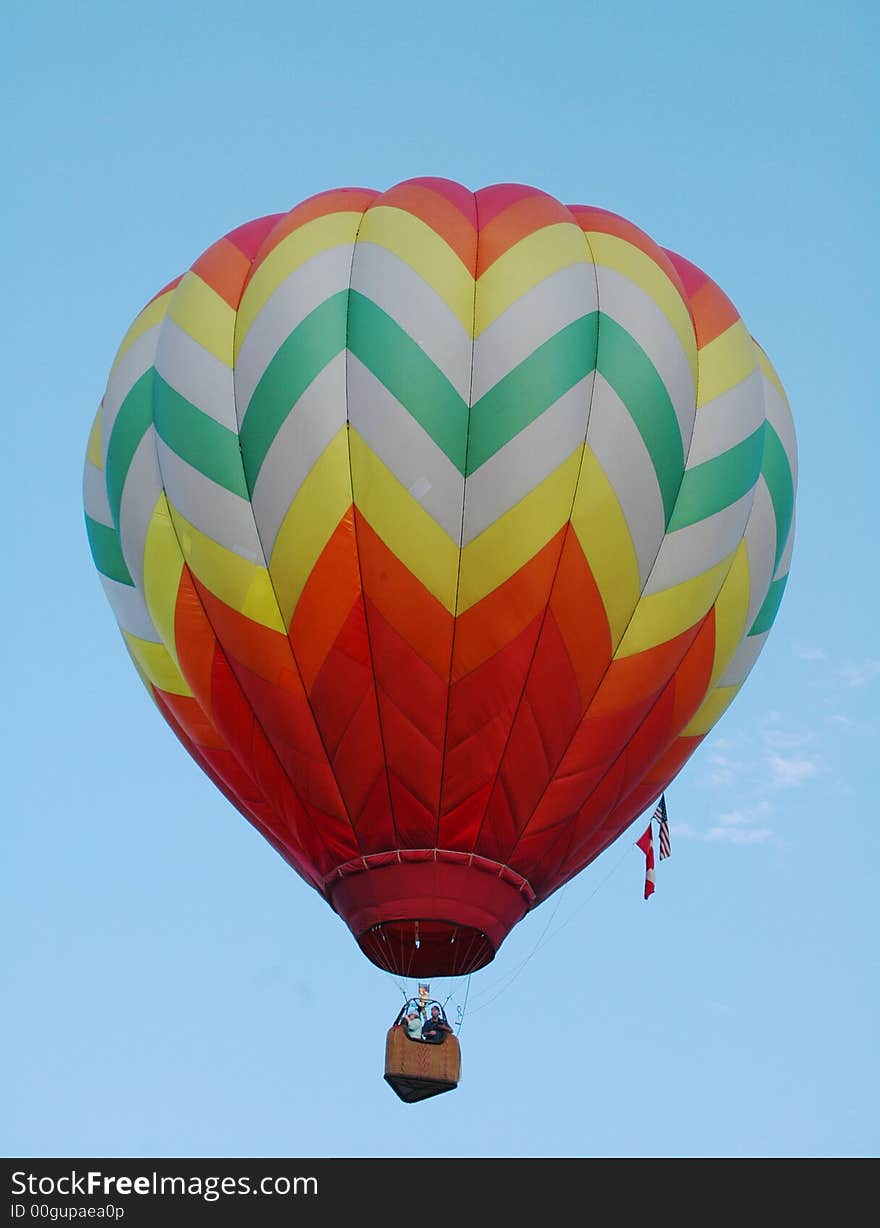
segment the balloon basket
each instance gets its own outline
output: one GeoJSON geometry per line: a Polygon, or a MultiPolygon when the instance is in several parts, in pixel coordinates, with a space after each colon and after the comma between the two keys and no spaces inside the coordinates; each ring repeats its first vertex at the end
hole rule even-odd
{"type": "Polygon", "coordinates": [[[387,1034],[384,1077],[399,1098],[407,1103],[417,1102],[456,1088],[460,1079],[461,1063],[459,1041],[454,1035],[446,1035],[442,1043],[437,1044],[409,1038],[401,1026],[393,1026],[387,1034]]]}

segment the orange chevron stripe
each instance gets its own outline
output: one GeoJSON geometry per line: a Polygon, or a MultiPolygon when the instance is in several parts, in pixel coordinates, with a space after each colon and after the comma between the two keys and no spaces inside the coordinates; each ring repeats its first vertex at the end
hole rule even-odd
{"type": "Polygon", "coordinates": [[[587,849],[596,836],[590,829],[607,827],[609,817],[617,806],[625,803],[626,781],[638,778],[632,765],[653,759],[659,753],[668,729],[673,703],[671,694],[665,696],[652,708],[629,741],[622,739],[619,746],[627,746],[622,754],[614,752],[613,761],[598,767],[592,778],[588,775],[584,782],[594,790],[579,811],[575,822],[567,828],[564,844],[555,860],[556,869],[551,876],[568,868],[566,863],[570,858],[581,863],[587,849]]]}
{"type": "Polygon", "coordinates": [[[516,638],[529,623],[546,607],[565,532],[563,526],[543,548],[507,580],[457,619],[452,680],[459,680],[516,638]]]}
{"type": "Polygon", "coordinates": [[[714,606],[703,621],[693,643],[676,671],[672,681],[674,686],[674,709],[672,717],[672,726],[676,731],[684,728],[699,708],[708,690],[714,664],[716,635],[715,610],[714,606]]]}
{"type": "Polygon", "coordinates": [[[359,511],[355,510],[356,533],[365,594],[371,603],[444,682],[448,677],[452,649],[453,617],[384,543],[359,511]]]}
{"type": "Polygon", "coordinates": [[[181,671],[200,704],[208,714],[212,715],[211,694],[211,684],[213,661],[217,641],[214,632],[206,619],[193,576],[185,564],[182,570],[175,606],[174,621],[175,646],[181,671]]]}
{"type": "Polygon", "coordinates": [[[589,716],[599,716],[622,709],[627,709],[657,695],[674,673],[698,634],[701,624],[697,623],[667,642],[628,657],[616,658],[612,663],[589,709],[589,716]]]}
{"type": "Polygon", "coordinates": [[[240,249],[224,237],[207,249],[192,266],[192,270],[234,310],[238,307],[251,262],[240,249]]]}
{"type": "Polygon", "coordinates": [[[297,205],[277,224],[261,247],[253,266],[255,270],[288,235],[312,220],[337,212],[364,212],[375,199],[378,193],[370,189],[356,188],[341,188],[327,191],[315,195],[297,205]]]}
{"type": "Polygon", "coordinates": [[[477,277],[481,276],[498,258],[524,238],[542,228],[562,222],[572,224],[573,220],[567,208],[554,198],[546,194],[535,191],[506,208],[480,229],[477,271],[477,277]]]}
{"type": "Polygon", "coordinates": [[[259,676],[287,690],[298,691],[302,688],[296,675],[289,640],[281,633],[249,619],[222,601],[195,578],[195,590],[225,655],[259,676]]]}
{"type": "Polygon", "coordinates": [[[226,743],[200,705],[194,697],[177,695],[154,688],[162,697],[164,705],[173,713],[175,718],[190,740],[202,750],[211,749],[226,749],[226,743]]]}
{"type": "Polygon", "coordinates": [[[668,785],[681,770],[693,754],[706,735],[677,737],[661,754],[639,787],[646,799],[645,805],[668,785]]]}
{"type": "Polygon", "coordinates": [[[567,531],[551,600],[551,608],[577,679],[583,708],[593,695],[611,661],[612,651],[611,633],[601,595],[576,534],[567,531]],[[583,626],[591,627],[591,634],[584,637],[583,626]]]}
{"type": "Polygon", "coordinates": [[[360,582],[354,524],[353,509],[349,508],[336,527],[311,572],[300,596],[289,629],[289,639],[295,653],[306,691],[310,692],[315,680],[360,594],[360,582]]]}
{"type": "Polygon", "coordinates": [[[373,669],[379,689],[380,699],[386,698],[405,715],[421,738],[425,739],[439,751],[444,740],[448,691],[447,678],[438,675],[368,600],[367,605],[367,621],[370,639],[373,669]]]}
{"type": "Polygon", "coordinates": [[[551,607],[543,623],[526,687],[526,698],[539,736],[541,761],[548,760],[552,770],[563,755],[582,718],[583,708],[577,677],[564,640],[551,607]]]}
{"type": "MultiPolygon", "coordinates": [[[[539,898],[548,887],[558,885],[560,869],[572,847],[571,828],[559,826],[558,843],[552,844],[552,835],[543,824],[539,827],[527,828],[519,839],[509,864],[511,868],[528,867],[529,880],[539,898]]],[[[586,806],[582,808],[579,832],[581,839],[591,827],[600,827],[605,816],[611,813],[617,803],[627,778],[622,758],[611,765],[599,778],[586,806]]],[[[601,849],[605,842],[595,834],[583,848],[591,848],[595,842],[601,849]]],[[[558,824],[570,823],[571,812],[559,811],[558,824]]]]}
{"type": "Polygon", "coordinates": [[[668,252],[669,256],[685,287],[688,303],[694,320],[698,349],[707,345],[740,319],[737,309],[724,292],[700,269],[689,261],[673,252],[668,252]]]}
{"type": "Polygon", "coordinates": [[[306,697],[301,689],[288,689],[271,682],[235,661],[233,668],[239,686],[291,785],[310,813],[318,812],[322,815],[335,815],[340,822],[344,814],[338,786],[329,764],[306,697]]]}
{"type": "Polygon", "coordinates": [[[480,227],[484,229],[504,211],[525,198],[536,195],[545,196],[548,194],[527,184],[515,183],[499,183],[482,188],[475,193],[480,227]]]}
{"type": "MultiPolygon", "coordinates": [[[[447,745],[450,754],[479,735],[473,745],[483,747],[474,751],[475,760],[485,756],[489,745],[494,745],[496,735],[493,727],[500,718],[504,723],[503,741],[507,734],[512,716],[519,699],[534,650],[541,619],[537,616],[515,638],[475,668],[453,683],[450,693],[447,745]]],[[[492,758],[490,771],[493,775],[497,767],[497,758],[492,758]]]]}
{"type": "Polygon", "coordinates": [[[408,212],[422,221],[438,234],[456,254],[470,274],[474,272],[477,243],[476,232],[476,208],[471,193],[470,221],[461,209],[446,196],[428,186],[431,180],[410,180],[392,188],[373,201],[373,206],[379,205],[399,208],[408,212]]]}
{"type": "Polygon", "coordinates": [[[439,795],[441,767],[441,751],[420,734],[396,705],[385,702],[382,708],[382,734],[388,768],[431,817],[431,827],[433,832],[439,795]]]}
{"type": "Polygon", "coordinates": [[[344,819],[334,819],[310,807],[294,790],[276,751],[269,742],[225,656],[218,650],[214,658],[212,691],[216,698],[215,708],[218,727],[239,759],[244,763],[289,835],[287,842],[304,849],[310,861],[322,875],[328,873],[334,863],[334,853],[344,851],[353,857],[357,849],[350,828],[344,819]],[[317,830],[322,830],[322,838],[318,837],[317,830]]]}
{"type": "Polygon", "coordinates": [[[672,258],[672,253],[661,247],[648,235],[636,225],[624,218],[610,211],[591,206],[572,205],[570,211],[585,233],[594,232],[606,234],[619,238],[636,247],[655,262],[676,287],[684,302],[688,303],[688,293],[672,258]]]}
{"type": "Polygon", "coordinates": [[[536,617],[513,641],[454,684],[450,694],[446,760],[444,770],[443,807],[446,812],[463,805],[469,795],[489,785],[495,776],[532,655],[539,625],[536,617]]]}

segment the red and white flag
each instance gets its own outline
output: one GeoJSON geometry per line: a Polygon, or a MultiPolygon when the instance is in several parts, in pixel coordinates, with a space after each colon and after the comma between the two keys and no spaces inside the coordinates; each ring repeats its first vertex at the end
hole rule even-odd
{"type": "Polygon", "coordinates": [[[636,843],[646,857],[646,873],[644,891],[644,896],[646,900],[653,894],[655,887],[654,852],[651,822],[636,843]]]}

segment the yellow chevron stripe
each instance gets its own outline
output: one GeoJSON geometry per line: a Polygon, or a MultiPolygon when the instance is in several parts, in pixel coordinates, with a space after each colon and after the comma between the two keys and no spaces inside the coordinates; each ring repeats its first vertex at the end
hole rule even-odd
{"type": "Polygon", "coordinates": [[[180,672],[176,663],[164,644],[159,644],[141,639],[123,630],[123,635],[130,653],[136,664],[140,673],[154,686],[164,691],[183,696],[191,696],[192,692],[180,672]]]}
{"type": "Polygon", "coordinates": [[[734,656],[747,632],[746,620],[748,613],[750,590],[750,575],[746,542],[741,541],[735,552],[731,569],[722,585],[715,603],[715,653],[712,672],[709,682],[709,688],[713,687],[734,656]]]}
{"type": "Polygon", "coordinates": [[[384,543],[410,571],[450,612],[454,611],[459,552],[458,543],[451,540],[370,448],[354,428],[348,433],[356,507],[384,543]]]}
{"type": "Polygon", "coordinates": [[[144,599],[152,622],[172,658],[179,668],[176,646],[175,627],[175,614],[177,598],[183,566],[183,560],[164,490],[158,497],[147,526],[144,549],[144,599]]]}
{"type": "Polygon", "coordinates": [[[335,247],[353,244],[362,218],[362,213],[348,211],[332,213],[315,219],[296,229],[278,244],[254,271],[245,291],[238,309],[234,352],[236,359],[251,327],[270,297],[289,276],[314,256],[335,247]]]}
{"type": "Polygon", "coordinates": [[[124,355],[134,342],[152,328],[161,323],[168,311],[175,290],[169,290],[155,299],[137,316],[124,337],[114,359],[110,374],[111,376],[124,355]]]}
{"type": "Polygon", "coordinates": [[[390,206],[377,206],[366,212],[357,242],[372,242],[392,252],[409,265],[432,287],[459,319],[469,336],[473,333],[474,282],[471,272],[466,268],[457,254],[431,227],[409,212],[390,206]]]}
{"type": "Polygon", "coordinates": [[[155,688],[146,674],[140,663],[133,654],[127,642],[123,633],[126,651],[133,666],[137,674],[151,699],[156,702],[155,688]]]}
{"type": "Polygon", "coordinates": [[[246,617],[283,634],[286,630],[282,621],[269,573],[265,566],[254,563],[227,549],[204,534],[188,521],[173,505],[169,504],[173,525],[185,560],[196,578],[223,602],[246,617]]]}
{"type": "MultiPolygon", "coordinates": [[[[473,335],[478,336],[513,303],[534,286],[562,268],[579,263],[588,263],[589,256],[583,233],[577,225],[562,222],[543,227],[522,239],[491,264],[478,280],[473,335]]],[[[470,332],[471,322],[469,317],[465,324],[470,332]]]]}
{"type": "Polygon", "coordinates": [[[191,271],[184,276],[172,298],[169,315],[189,336],[225,365],[232,367],[232,345],[236,314],[232,307],[196,274],[191,271]]]}
{"type": "MultiPolygon", "coordinates": [[[[657,304],[676,333],[689,363],[695,382],[697,374],[697,348],[693,325],[688,308],[674,284],[653,259],[636,246],[616,236],[589,231],[587,237],[592,255],[597,264],[614,270],[635,283],[657,304]]],[[[600,310],[602,305],[600,288],[600,310]]]]}
{"type": "Polygon", "coordinates": [[[661,592],[643,596],[638,604],[618,650],[618,656],[624,657],[638,653],[667,642],[693,626],[709,611],[732,564],[733,554],[707,571],[661,592]]]}
{"type": "Polygon", "coordinates": [[[601,465],[590,447],[584,449],[582,472],[571,522],[602,598],[610,629],[612,644],[618,645],[640,596],[639,569],[630,531],[616,494],[601,465]]]}
{"type": "Polygon", "coordinates": [[[284,518],[269,561],[269,568],[285,627],[289,627],[298,601],[314,566],[336,527],[352,504],[348,451],[347,429],[343,426],[325,449],[301,485],[284,518]]]}
{"type": "Polygon", "coordinates": [[[738,686],[717,687],[709,693],[693,718],[678,736],[685,737],[703,736],[711,730],[729,706],[741,688],[738,686]]]}
{"type": "Polygon", "coordinates": [[[103,400],[102,400],[95,415],[89,436],[86,455],[87,460],[99,470],[103,470],[104,464],[102,446],[102,434],[103,400]]]}
{"type": "Polygon", "coordinates": [[[739,320],[699,351],[697,409],[709,402],[738,384],[754,372],[758,365],[757,351],[743,322],[739,320]]]}
{"type": "Polygon", "coordinates": [[[776,389],[785,404],[788,404],[787,397],[780,379],[775,369],[766,354],[758,343],[752,338],[753,344],[760,368],[765,377],[776,389]]]}
{"type": "Polygon", "coordinates": [[[466,546],[462,553],[459,585],[458,614],[464,612],[502,584],[538,553],[569,519],[583,448],[580,444],[571,455],[534,489],[466,546]]]}

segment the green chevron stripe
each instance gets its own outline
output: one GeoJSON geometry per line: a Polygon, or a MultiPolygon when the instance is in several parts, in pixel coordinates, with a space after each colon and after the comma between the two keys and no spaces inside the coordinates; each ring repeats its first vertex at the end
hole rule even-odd
{"type": "Polygon", "coordinates": [[[647,354],[628,332],[616,321],[602,312],[600,324],[598,370],[625,405],[642,437],[656,472],[667,522],[673,514],[684,468],[684,455],[680,429],[673,405],[663,381],[647,354]]]}
{"type": "Polygon", "coordinates": [[[180,394],[156,372],[154,387],[154,420],[158,435],[179,457],[208,478],[235,494],[248,499],[248,493],[244,478],[238,436],[199,409],[180,394]]]}
{"type": "Polygon", "coordinates": [[[766,597],[748,634],[750,636],[759,634],[769,631],[774,621],[780,605],[788,577],[787,575],[771,583],[766,597]]]}
{"type": "Polygon", "coordinates": [[[470,475],[595,368],[599,322],[599,312],[591,312],[566,326],[542,344],[496,384],[472,408],[466,474],[470,475]]]}
{"type": "Polygon", "coordinates": [[[261,466],[278,431],[302,393],[331,360],[344,349],[347,324],[349,290],[343,290],[329,297],[301,321],[279,348],[260,379],[249,401],[239,435],[247,487],[253,491],[261,466]]]}
{"type": "Polygon", "coordinates": [[[774,562],[774,569],[778,564],[788,539],[794,505],[794,485],[789,461],[779,436],[768,420],[765,424],[765,434],[763,458],[761,472],[767,484],[773,505],[776,521],[776,554],[774,562]]]}
{"type": "Polygon", "coordinates": [[[144,435],[153,422],[153,381],[156,370],[151,366],[134,384],[124,399],[115,420],[108,445],[105,472],[108,498],[114,523],[119,530],[119,512],[124,485],[133,456],[144,435]]]}
{"type": "Polygon", "coordinates": [[[764,447],[764,423],[751,435],[723,453],[687,471],[681,483],[681,489],[668,529],[669,533],[698,522],[732,505],[753,487],[759,475],[764,447]]]}
{"type": "Polygon", "coordinates": [[[464,473],[467,439],[468,407],[446,376],[402,327],[369,298],[357,291],[351,291],[347,347],[411,414],[460,472],[464,473]]]}
{"type": "Polygon", "coordinates": [[[134,583],[127,568],[122,552],[118,534],[114,529],[95,520],[86,514],[85,519],[88,539],[95,566],[100,573],[116,581],[134,587],[134,583]]]}

